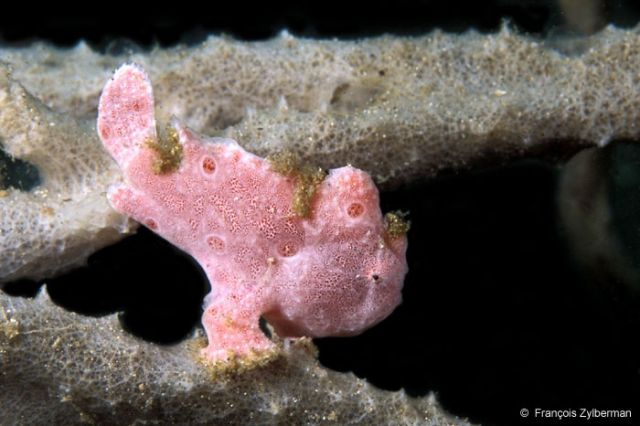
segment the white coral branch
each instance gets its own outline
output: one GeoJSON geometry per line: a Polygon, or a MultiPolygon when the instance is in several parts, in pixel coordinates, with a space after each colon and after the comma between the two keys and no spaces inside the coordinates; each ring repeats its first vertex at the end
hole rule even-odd
{"type": "Polygon", "coordinates": [[[126,424],[149,423],[174,424],[320,424],[390,424],[469,425],[467,421],[445,414],[432,397],[410,398],[403,391],[393,392],[381,391],[351,374],[338,373],[322,368],[305,345],[291,345],[276,361],[225,380],[212,380],[211,372],[198,361],[196,337],[174,346],[164,347],[141,341],[123,331],[115,315],[101,318],[84,317],[55,306],[44,289],[34,301],[0,294],[0,353],[0,410],[3,424],[126,424]]]}
{"type": "Polygon", "coordinates": [[[444,170],[457,170],[529,156],[568,154],[585,146],[604,145],[614,138],[638,139],[640,135],[640,29],[625,30],[608,27],[592,37],[554,49],[549,42],[521,36],[505,28],[493,36],[469,32],[458,36],[437,32],[414,38],[388,36],[356,41],[324,41],[299,39],[286,34],[270,41],[247,43],[214,36],[194,47],[178,47],[116,56],[98,54],[82,43],[68,51],[41,44],[22,49],[0,48],[0,56],[13,70],[13,75],[39,102],[3,73],[0,79],[0,138],[6,150],[21,158],[33,161],[45,176],[44,192],[54,190],[46,200],[29,193],[0,198],[0,229],[13,244],[0,247],[13,253],[0,259],[0,282],[22,277],[41,278],[83,261],[90,252],[117,238],[118,221],[100,195],[113,171],[90,126],[85,124],[94,121],[100,88],[119,64],[130,60],[145,66],[154,82],[158,115],[175,115],[196,131],[233,137],[250,151],[263,156],[277,149],[287,148],[326,168],[349,164],[370,172],[382,189],[437,175],[444,170]],[[42,209],[58,214],[44,226],[40,217],[42,209]],[[67,212],[77,211],[82,218],[68,222],[67,212]]]}

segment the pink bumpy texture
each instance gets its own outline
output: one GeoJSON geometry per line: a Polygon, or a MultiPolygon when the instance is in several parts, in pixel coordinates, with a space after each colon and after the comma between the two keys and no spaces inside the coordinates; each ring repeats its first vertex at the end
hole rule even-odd
{"type": "Polygon", "coordinates": [[[203,322],[209,342],[202,355],[213,361],[222,361],[231,355],[241,356],[273,348],[273,344],[258,327],[262,315],[281,337],[355,335],[387,317],[401,301],[401,288],[407,269],[405,254],[407,245],[406,236],[391,237],[387,234],[379,206],[378,191],[367,173],[349,166],[331,170],[316,190],[308,218],[296,217],[291,208],[295,179],[274,172],[268,161],[247,152],[233,140],[221,138],[202,138],[174,120],[172,124],[183,150],[183,157],[176,171],[163,174],[155,173],[152,165],[157,153],[148,146],[157,137],[151,84],[145,72],[135,65],[122,65],[104,88],[99,102],[98,131],[104,145],[123,170],[126,183],[110,188],[108,196],[114,209],[140,222],[194,257],[204,269],[211,284],[211,292],[205,299],[203,322]]]}

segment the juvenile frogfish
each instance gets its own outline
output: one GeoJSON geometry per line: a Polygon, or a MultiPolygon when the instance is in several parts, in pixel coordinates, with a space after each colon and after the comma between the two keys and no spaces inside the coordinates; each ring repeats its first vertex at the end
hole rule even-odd
{"type": "Polygon", "coordinates": [[[203,268],[212,287],[204,302],[203,325],[209,342],[200,354],[209,362],[225,362],[231,357],[246,357],[274,349],[275,343],[262,332],[258,322],[263,316],[280,338],[356,335],[387,317],[400,304],[403,281],[408,269],[405,255],[407,247],[406,228],[398,227],[398,216],[384,219],[380,211],[378,190],[367,173],[350,166],[334,169],[310,179],[246,151],[234,140],[223,138],[204,138],[174,119],[162,137],[156,127],[151,83],[143,68],[126,63],[118,69],[104,88],[100,97],[97,127],[100,138],[123,172],[124,181],[108,188],[108,198],[114,209],[136,220],[195,258],[203,268]],[[305,209],[295,208],[300,199],[307,202],[305,209]]]}

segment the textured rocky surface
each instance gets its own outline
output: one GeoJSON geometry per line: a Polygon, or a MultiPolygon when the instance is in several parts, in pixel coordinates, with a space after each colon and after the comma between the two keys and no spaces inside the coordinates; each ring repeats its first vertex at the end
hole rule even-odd
{"type": "Polygon", "coordinates": [[[615,137],[637,137],[640,101],[628,94],[639,92],[640,80],[636,72],[640,63],[640,29],[624,30],[607,27],[596,35],[563,45],[524,37],[505,28],[496,35],[481,35],[472,31],[458,36],[436,32],[418,38],[381,37],[356,41],[321,41],[295,38],[285,33],[272,41],[247,43],[214,36],[196,46],[103,56],[82,44],[71,50],[59,50],[43,45],[18,50],[2,49],[0,56],[12,67],[14,75],[29,91],[55,110],[78,116],[95,115],[99,92],[112,71],[127,60],[144,65],[154,83],[159,113],[178,115],[189,126],[205,134],[226,133],[250,151],[263,156],[275,147],[287,146],[300,151],[327,168],[346,163],[377,172],[377,181],[394,185],[421,176],[432,176],[442,169],[463,168],[496,155],[510,157],[536,152],[544,144],[569,140],[586,144],[603,144],[615,137]]]}
{"type": "MultiPolygon", "coordinates": [[[[383,189],[450,170],[463,169],[525,156],[560,156],[586,145],[603,145],[613,138],[637,138],[640,132],[640,98],[630,95],[640,92],[640,29],[623,30],[610,27],[575,43],[549,43],[515,34],[506,28],[494,35],[433,33],[419,38],[381,37],[356,41],[324,41],[297,39],[285,33],[272,41],[248,43],[213,36],[197,46],[102,55],[81,44],[67,51],[40,44],[21,49],[0,48],[0,57],[26,91],[25,97],[9,95],[23,90],[4,76],[1,135],[4,148],[17,157],[46,146],[49,163],[65,164],[53,175],[44,177],[43,190],[55,180],[66,183],[60,193],[63,199],[74,181],[87,182],[82,191],[94,193],[104,190],[105,173],[112,173],[93,133],[74,131],[95,118],[99,91],[114,69],[128,60],[144,65],[155,84],[158,116],[176,115],[190,127],[203,133],[234,138],[247,150],[262,156],[284,147],[325,168],[351,164],[369,172],[383,189]],[[64,132],[33,119],[33,104],[44,115],[59,117],[75,130],[64,132]],[[39,129],[26,139],[14,123],[21,123],[39,129]]],[[[112,214],[105,203],[96,208],[97,220],[84,222],[94,228],[86,242],[71,244],[76,233],[65,220],[54,217],[48,230],[41,230],[37,217],[45,204],[39,201],[30,204],[12,190],[0,202],[0,218],[15,217],[1,226],[2,232],[17,236],[16,227],[31,228],[28,237],[15,237],[3,249],[10,250],[30,246],[8,265],[0,264],[0,281],[23,276],[43,277],[69,266],[100,245],[98,235],[112,235],[113,219],[103,223],[101,218],[112,214]],[[60,234],[58,260],[37,261],[51,253],[51,247],[40,248],[24,239],[51,240],[54,233],[60,234]],[[68,255],[68,247],[77,247],[77,255],[68,255]]]]}
{"type": "MultiPolygon", "coordinates": [[[[95,130],[94,120],[87,120],[52,111],[31,95],[7,73],[6,68],[0,66],[0,143],[7,154],[24,160],[37,167],[41,184],[29,192],[13,188],[2,188],[3,177],[0,178],[0,281],[26,277],[35,279],[54,274],[83,262],[92,252],[119,239],[134,226],[128,219],[112,210],[106,199],[106,189],[109,181],[119,178],[119,170],[99,144],[95,130]]],[[[8,172],[2,163],[0,158],[0,175],[8,172]]]]}
{"type": "Polygon", "coordinates": [[[445,414],[432,397],[408,398],[405,393],[381,391],[350,374],[337,373],[322,368],[314,358],[311,343],[299,342],[283,350],[280,357],[265,366],[232,376],[214,378],[215,372],[204,367],[196,357],[203,338],[194,337],[176,346],[164,347],[141,341],[123,332],[116,316],[90,318],[68,312],[54,305],[44,291],[34,300],[10,297],[0,292],[0,410],[3,424],[248,424],[380,424],[469,425],[467,421],[445,414]]]}

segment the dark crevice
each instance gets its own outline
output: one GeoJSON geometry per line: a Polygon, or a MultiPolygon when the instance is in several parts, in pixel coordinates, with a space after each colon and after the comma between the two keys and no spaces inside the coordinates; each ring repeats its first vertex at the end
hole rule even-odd
{"type": "MultiPolygon", "coordinates": [[[[636,269],[640,269],[640,213],[640,166],[640,147],[637,142],[629,141],[610,145],[607,159],[610,176],[610,199],[614,222],[618,225],[617,230],[623,247],[636,269]]],[[[637,289],[640,290],[640,284],[637,289]]]]}
{"type": "Polygon", "coordinates": [[[0,190],[5,189],[12,188],[24,191],[29,191],[41,184],[41,180],[39,172],[36,166],[28,162],[11,156],[1,149],[0,144],[0,190]]]}
{"type": "Polygon", "coordinates": [[[1,290],[11,296],[31,298],[35,297],[38,293],[42,287],[42,282],[38,282],[33,280],[25,279],[22,279],[13,281],[0,285],[1,290]]]}
{"type": "Polygon", "coordinates": [[[259,319],[259,327],[263,334],[270,339],[273,337],[272,334],[272,330],[270,326],[266,320],[261,316],[259,319]]]}
{"type": "Polygon", "coordinates": [[[34,296],[41,285],[46,284],[46,288],[54,303],[68,310],[85,315],[100,316],[118,312],[123,326],[127,331],[144,340],[166,344],[178,342],[191,334],[200,323],[204,295],[209,292],[209,286],[203,271],[191,258],[145,228],[140,228],[137,234],[93,254],[88,261],[88,265],[54,278],[38,282],[23,280],[5,285],[4,291],[11,295],[34,296]]]}

